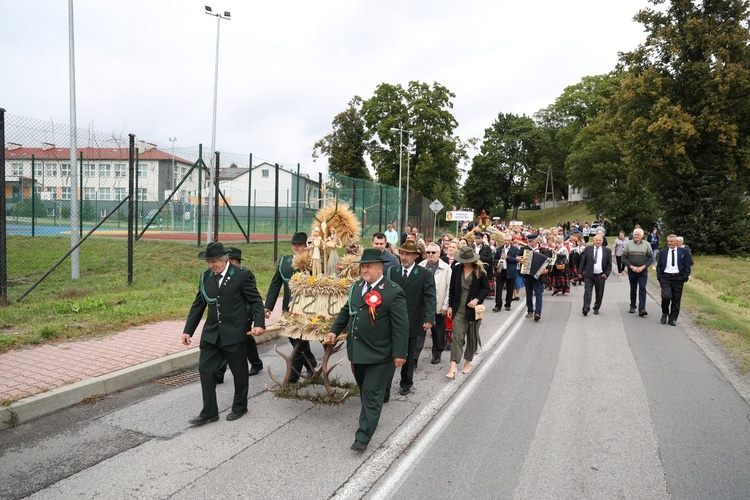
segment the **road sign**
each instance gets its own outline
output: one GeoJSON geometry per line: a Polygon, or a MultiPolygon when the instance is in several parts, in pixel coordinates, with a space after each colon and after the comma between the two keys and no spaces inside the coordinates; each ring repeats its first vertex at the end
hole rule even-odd
{"type": "Polygon", "coordinates": [[[429,206],[430,209],[436,214],[441,211],[444,207],[444,205],[437,199],[435,199],[429,206]]]}
{"type": "Polygon", "coordinates": [[[473,221],[474,217],[473,211],[448,211],[446,214],[446,221],[473,221]]]}

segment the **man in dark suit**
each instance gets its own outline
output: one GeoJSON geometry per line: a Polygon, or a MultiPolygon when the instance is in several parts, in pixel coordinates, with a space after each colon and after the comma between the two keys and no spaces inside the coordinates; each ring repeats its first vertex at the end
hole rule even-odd
{"type": "MultiPolygon", "coordinates": [[[[430,329],[435,322],[436,308],[436,290],[433,274],[424,268],[418,266],[416,261],[419,254],[419,250],[413,241],[408,241],[398,248],[402,264],[389,268],[388,278],[402,288],[406,295],[407,310],[409,317],[409,336],[407,361],[402,368],[399,394],[404,395],[409,393],[413,384],[413,375],[418,353],[416,349],[417,338],[430,329]]],[[[390,397],[390,382],[386,391],[386,402],[390,397]]]]}
{"type": "Polygon", "coordinates": [[[484,266],[488,276],[488,279],[492,280],[494,276],[493,265],[493,251],[490,245],[484,243],[484,234],[480,232],[474,233],[475,241],[475,250],[484,266]]]}
{"type": "Polygon", "coordinates": [[[671,233],[667,238],[667,249],[659,252],[656,272],[661,288],[661,304],[662,312],[661,323],[675,326],[680,311],[681,297],[684,283],[688,281],[691,271],[691,256],[688,250],[678,247],[678,237],[671,233]]]}
{"type": "MultiPolygon", "coordinates": [[[[246,335],[246,354],[250,367],[249,376],[257,375],[263,368],[263,364],[260,358],[254,336],[252,335],[246,335]]],[[[242,254],[241,249],[234,247],[227,247],[229,260],[234,266],[242,267],[242,254]]],[[[223,383],[228,361],[223,360],[217,373],[217,384],[223,383]]],[[[253,314],[251,306],[248,302],[246,306],[248,317],[247,332],[252,329],[253,314]]]]}
{"type": "MultiPolygon", "coordinates": [[[[298,232],[293,235],[291,241],[293,254],[282,256],[279,261],[267,293],[265,305],[265,317],[269,318],[278,298],[279,293],[283,287],[282,312],[289,312],[291,295],[288,282],[297,271],[292,266],[294,256],[304,252],[307,246],[307,234],[303,232],[298,232]]],[[[303,367],[307,365],[310,370],[317,366],[317,361],[311,350],[309,341],[289,338],[292,347],[300,344],[292,361],[292,371],[289,382],[297,383],[303,367]]]]}
{"type": "Polygon", "coordinates": [[[188,422],[196,426],[218,420],[218,408],[216,396],[217,371],[222,361],[226,360],[233,374],[235,391],[232,410],[227,416],[227,420],[235,420],[243,416],[247,411],[248,385],[248,367],[246,359],[246,349],[248,314],[246,304],[250,304],[255,326],[253,333],[258,335],[264,332],[265,326],[262,299],[257,289],[254,276],[247,268],[235,266],[229,262],[226,250],[221,242],[208,243],[205,251],[199,253],[198,258],[206,261],[208,268],[200,277],[199,290],[189,312],[182,337],[183,344],[188,346],[206,308],[208,313],[202,332],[200,344],[199,369],[203,401],[203,407],[199,415],[188,422]]]}
{"type": "Polygon", "coordinates": [[[595,300],[593,308],[594,314],[598,314],[602,303],[606,279],[611,274],[612,264],[612,259],[611,250],[603,246],[603,237],[601,233],[597,233],[593,239],[594,245],[586,247],[582,254],[579,270],[579,276],[583,277],[585,289],[584,292],[582,313],[586,317],[590,309],[592,294],[592,287],[595,291],[595,300]]]}
{"type": "Polygon", "coordinates": [[[326,342],[334,342],[338,334],[348,327],[347,346],[347,356],[351,363],[356,382],[360,390],[361,408],[358,427],[352,449],[360,452],[365,450],[375,431],[381,414],[387,386],[395,368],[403,365],[406,361],[409,330],[405,295],[403,290],[382,274],[383,253],[377,249],[367,248],[358,262],[362,279],[351,286],[348,301],[340,311],[327,336],[326,342]]]}
{"type": "Polygon", "coordinates": [[[504,244],[495,251],[495,259],[497,263],[497,268],[500,272],[495,274],[497,275],[494,313],[500,311],[503,303],[502,296],[503,283],[506,289],[505,304],[505,309],[510,312],[514,285],[517,274],[517,257],[519,253],[519,249],[512,244],[512,235],[508,233],[504,237],[504,244]]]}

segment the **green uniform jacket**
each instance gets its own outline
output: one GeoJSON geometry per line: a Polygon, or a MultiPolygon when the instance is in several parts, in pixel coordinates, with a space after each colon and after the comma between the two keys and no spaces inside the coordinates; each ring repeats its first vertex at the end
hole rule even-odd
{"type": "Polygon", "coordinates": [[[209,268],[200,276],[200,288],[192,305],[183,332],[192,336],[201,320],[204,311],[208,306],[208,315],[202,331],[201,341],[214,344],[220,339],[223,346],[246,342],[249,317],[255,322],[255,326],[265,328],[265,319],[262,299],[257,289],[253,273],[247,268],[230,264],[224,279],[218,291],[213,272],[209,268]]]}
{"type": "Polygon", "coordinates": [[[287,255],[280,258],[276,271],[273,276],[266,298],[265,308],[271,310],[275,308],[279,293],[283,285],[283,297],[282,310],[288,312],[291,295],[288,282],[296,271],[292,268],[293,255],[287,255]]]}
{"type": "Polygon", "coordinates": [[[432,272],[416,264],[407,279],[403,279],[403,267],[400,265],[389,268],[388,278],[404,290],[406,297],[407,309],[409,316],[409,337],[416,337],[424,332],[423,323],[429,323],[434,325],[436,312],[436,288],[432,272]]]}
{"type": "Polygon", "coordinates": [[[338,334],[348,327],[347,352],[350,362],[358,364],[372,364],[389,362],[396,358],[406,359],[408,344],[408,320],[405,295],[403,290],[393,282],[384,277],[373,289],[381,295],[381,304],[375,308],[376,316],[372,324],[368,306],[364,305],[363,289],[365,282],[361,280],[353,284],[350,290],[349,299],[339,313],[331,328],[330,332],[338,334]]]}

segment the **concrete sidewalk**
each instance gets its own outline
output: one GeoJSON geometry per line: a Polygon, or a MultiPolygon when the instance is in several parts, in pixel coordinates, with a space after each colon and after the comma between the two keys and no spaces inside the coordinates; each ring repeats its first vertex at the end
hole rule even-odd
{"type": "MultiPolygon", "coordinates": [[[[88,398],[109,394],[197,365],[202,324],[197,328],[190,347],[183,346],[180,340],[185,321],[165,321],[132,328],[122,332],[89,340],[46,344],[14,350],[0,355],[0,402],[14,401],[9,405],[0,407],[0,429],[5,429],[78,403],[88,398]]],[[[272,325],[281,315],[279,302],[267,324],[272,325]]]]}

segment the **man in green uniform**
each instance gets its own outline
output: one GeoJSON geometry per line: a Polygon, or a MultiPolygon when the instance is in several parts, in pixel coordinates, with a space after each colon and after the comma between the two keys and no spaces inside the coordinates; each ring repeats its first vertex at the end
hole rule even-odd
{"type": "Polygon", "coordinates": [[[360,390],[361,406],[358,429],[351,449],[364,452],[376,429],[382,409],[387,386],[395,367],[400,367],[406,362],[409,331],[405,294],[403,290],[384,276],[382,271],[384,259],[381,251],[373,248],[367,248],[359,261],[361,279],[351,286],[348,300],[336,318],[326,339],[329,343],[334,342],[337,335],[348,327],[347,352],[356,382],[360,390]]]}
{"type": "Polygon", "coordinates": [[[188,346],[206,308],[208,313],[202,332],[200,343],[199,370],[202,390],[203,408],[199,415],[188,422],[196,426],[218,420],[218,408],[216,396],[217,372],[223,360],[227,361],[234,378],[235,393],[231,412],[227,416],[227,420],[235,420],[243,416],[247,411],[248,385],[248,368],[245,349],[247,337],[248,311],[245,304],[250,304],[255,327],[253,333],[262,334],[265,328],[262,299],[257,289],[251,270],[229,263],[227,251],[221,242],[208,243],[205,251],[199,253],[198,258],[206,261],[208,268],[200,277],[199,290],[189,312],[181,342],[188,346]]]}
{"type": "MultiPolygon", "coordinates": [[[[388,278],[401,287],[405,291],[409,321],[409,337],[407,361],[401,371],[400,389],[399,394],[404,395],[410,394],[413,384],[413,376],[419,353],[416,349],[418,337],[431,328],[435,321],[436,309],[436,290],[433,274],[416,263],[420,251],[413,241],[406,241],[402,246],[398,248],[401,261],[400,265],[389,268],[388,273],[388,278]]],[[[386,401],[390,400],[390,381],[386,393],[386,401]]]]}
{"type": "MultiPolygon", "coordinates": [[[[307,244],[307,234],[303,232],[298,232],[293,235],[291,242],[293,254],[282,256],[279,261],[268,291],[265,304],[265,317],[269,318],[274,308],[280,291],[283,285],[283,292],[282,311],[289,311],[291,296],[288,282],[296,272],[292,266],[293,257],[305,251],[307,244]]],[[[289,338],[293,347],[300,343],[292,362],[292,371],[289,382],[296,383],[303,368],[309,363],[308,369],[317,366],[317,362],[311,350],[309,341],[289,338]]]]}

